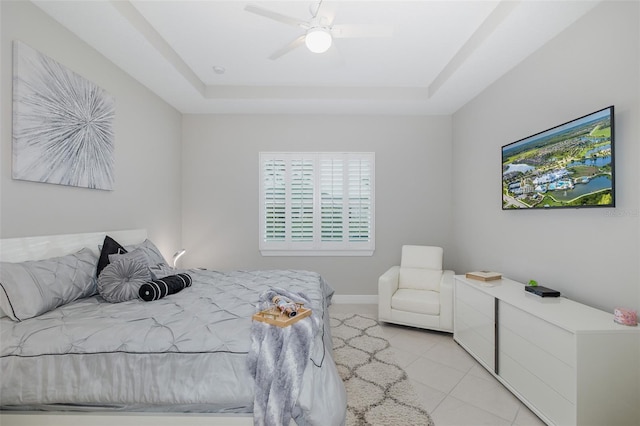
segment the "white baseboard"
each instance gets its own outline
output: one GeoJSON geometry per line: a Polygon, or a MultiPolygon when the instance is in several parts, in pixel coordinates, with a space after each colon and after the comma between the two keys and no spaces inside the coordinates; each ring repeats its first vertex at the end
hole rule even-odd
{"type": "Polygon", "coordinates": [[[378,305],[378,295],[346,295],[334,294],[332,298],[332,303],[339,304],[373,304],[378,305]]]}

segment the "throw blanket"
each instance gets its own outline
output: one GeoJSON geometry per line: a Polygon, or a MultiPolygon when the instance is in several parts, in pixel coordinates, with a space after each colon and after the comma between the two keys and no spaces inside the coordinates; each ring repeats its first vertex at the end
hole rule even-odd
{"type": "MultiPolygon", "coordinates": [[[[288,425],[292,417],[292,412],[300,391],[303,373],[307,364],[313,338],[320,325],[317,314],[313,311],[311,316],[303,319],[287,327],[280,327],[253,320],[251,331],[251,345],[248,357],[249,370],[255,381],[254,392],[254,426],[275,426],[288,425]]],[[[273,297],[278,295],[299,303],[310,304],[309,300],[301,293],[294,293],[278,288],[271,288],[260,295],[259,310],[267,309],[271,305],[273,297]]]]}

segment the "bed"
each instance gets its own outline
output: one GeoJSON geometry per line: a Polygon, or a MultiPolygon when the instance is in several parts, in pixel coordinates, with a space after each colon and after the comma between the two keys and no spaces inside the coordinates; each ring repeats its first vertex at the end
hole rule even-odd
{"type": "MultiPolygon", "coordinates": [[[[277,288],[305,295],[319,325],[314,332],[298,398],[292,413],[297,424],[339,425],[344,423],[347,402],[344,387],[333,362],[328,310],[333,290],[318,274],[310,271],[270,270],[221,272],[203,269],[175,270],[164,264],[164,274],[186,273],[193,280],[190,286],[158,300],[147,302],[137,299],[111,304],[93,289],[87,289],[75,300],[61,289],[47,306],[34,308],[41,296],[14,289],[11,297],[0,294],[3,316],[0,320],[0,402],[2,420],[16,424],[39,424],[46,414],[49,424],[72,424],[103,424],[104,419],[117,415],[118,423],[147,424],[173,424],[177,415],[193,424],[253,424],[253,379],[247,366],[252,320],[260,295],[270,289],[277,288]]],[[[0,240],[0,261],[7,262],[35,261],[57,271],[71,268],[72,274],[57,272],[65,281],[78,279],[84,264],[93,261],[97,266],[107,232],[0,240]],[[73,255],[70,265],[47,264],[52,257],[68,260],[73,255]]],[[[154,246],[144,230],[115,231],[107,234],[132,253],[154,246]]],[[[4,285],[11,281],[4,272],[4,285]]],[[[14,266],[4,263],[5,270],[14,266]]]]}

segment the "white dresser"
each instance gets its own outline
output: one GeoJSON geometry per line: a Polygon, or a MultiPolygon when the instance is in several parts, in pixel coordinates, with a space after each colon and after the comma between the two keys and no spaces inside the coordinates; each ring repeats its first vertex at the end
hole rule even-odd
{"type": "Polygon", "coordinates": [[[526,292],[523,284],[507,279],[485,282],[469,279],[461,275],[455,277],[454,294],[454,339],[512,392],[547,423],[553,425],[640,426],[640,327],[631,327],[614,323],[612,314],[563,298],[542,298],[526,292]]]}

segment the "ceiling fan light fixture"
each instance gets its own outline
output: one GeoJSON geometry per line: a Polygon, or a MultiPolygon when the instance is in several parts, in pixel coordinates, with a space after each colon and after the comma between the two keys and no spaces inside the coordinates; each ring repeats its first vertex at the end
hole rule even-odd
{"type": "Polygon", "coordinates": [[[320,27],[316,27],[308,30],[305,39],[305,44],[310,51],[314,53],[323,53],[327,51],[330,47],[332,43],[332,37],[330,33],[327,29],[320,27]]]}

